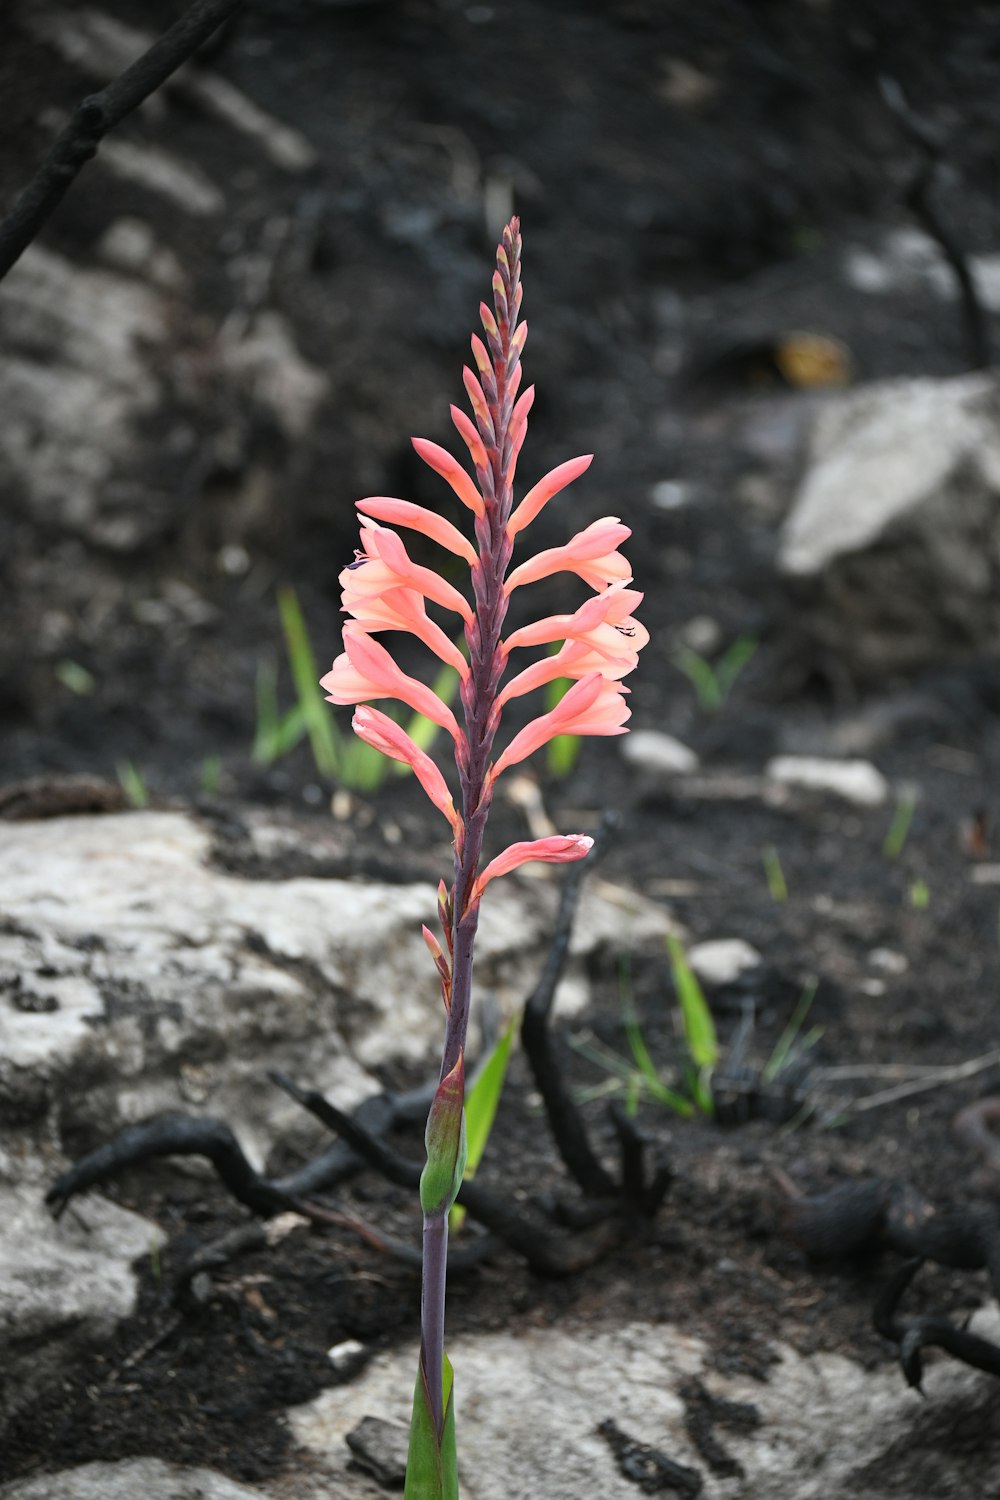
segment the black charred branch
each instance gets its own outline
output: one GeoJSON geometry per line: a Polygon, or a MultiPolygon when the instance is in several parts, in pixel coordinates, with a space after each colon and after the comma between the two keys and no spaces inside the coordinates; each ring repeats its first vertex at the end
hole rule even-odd
{"type": "Polygon", "coordinates": [[[897,1317],[899,1303],[923,1262],[919,1257],[904,1263],[886,1285],[875,1306],[873,1320],[876,1331],[897,1346],[901,1368],[909,1386],[922,1391],[923,1365],[923,1349],[937,1347],[964,1364],[1000,1377],[1000,1347],[981,1337],[956,1326],[944,1317],[932,1315],[903,1318],[897,1317]]]}
{"type": "Polygon", "coordinates": [[[996,1294],[1000,1297],[1000,1207],[980,1202],[940,1209],[907,1185],[879,1179],[867,1179],[839,1186],[823,1195],[793,1199],[783,1207],[784,1230],[808,1255],[834,1259],[887,1250],[906,1257],[905,1264],[893,1275],[873,1310],[876,1329],[897,1346],[901,1367],[909,1384],[919,1388],[922,1375],[922,1349],[933,1346],[976,1368],[1000,1376],[1000,1348],[951,1324],[945,1317],[934,1315],[905,1319],[897,1318],[897,1305],[924,1260],[959,1269],[987,1270],[996,1294]]]}
{"type": "Polygon", "coordinates": [[[181,65],[188,61],[208,38],[241,9],[246,0],[196,0],[184,15],[138,59],[107,87],[80,102],[0,225],[0,280],[12,268],[57,206],[86,162],[95,155],[103,137],[158,89],[181,65]]]}
{"type": "Polygon", "coordinates": [[[928,236],[936,242],[953,273],[958,287],[967,352],[971,369],[987,369],[993,364],[987,321],[978,293],[968,255],[938,207],[935,196],[946,144],[944,136],[915,112],[908,102],[897,80],[883,77],[881,84],[883,98],[919,154],[919,161],[905,194],[907,205],[928,236]]]}
{"type": "Polygon", "coordinates": [[[556,1048],[549,1022],[556,989],[565,967],[585,872],[603,853],[617,825],[617,816],[605,813],[589,859],[572,864],[565,881],[553,940],[539,984],[525,1006],[521,1030],[522,1046],[536,1086],[542,1098],[553,1138],[565,1166],[585,1194],[599,1198],[617,1197],[621,1189],[593,1152],[581,1114],[573,1099],[556,1052],[556,1048]]]}

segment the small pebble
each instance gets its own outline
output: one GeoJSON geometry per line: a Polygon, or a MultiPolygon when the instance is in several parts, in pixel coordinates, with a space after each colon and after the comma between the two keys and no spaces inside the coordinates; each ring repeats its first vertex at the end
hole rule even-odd
{"type": "Polygon", "coordinates": [[[339,1374],[347,1376],[357,1372],[365,1361],[368,1353],[366,1346],[358,1340],[348,1339],[331,1347],[327,1352],[328,1360],[335,1371],[339,1374]]]}
{"type": "Polygon", "coordinates": [[[636,769],[666,776],[690,774],[698,769],[699,760],[696,754],[679,740],[663,732],[651,730],[637,730],[624,738],[622,753],[624,760],[636,769]]]}
{"type": "Polygon", "coordinates": [[[889,798],[890,789],[887,780],[870,762],[858,759],[839,760],[805,756],[786,755],[773,758],[766,767],[766,775],[772,780],[787,786],[794,786],[817,791],[827,791],[859,806],[876,807],[884,804],[889,798]]]}
{"type": "Polygon", "coordinates": [[[759,966],[762,960],[759,952],[742,938],[712,940],[700,943],[690,949],[687,956],[690,967],[701,981],[712,986],[722,986],[732,984],[746,972],[759,966]]]}

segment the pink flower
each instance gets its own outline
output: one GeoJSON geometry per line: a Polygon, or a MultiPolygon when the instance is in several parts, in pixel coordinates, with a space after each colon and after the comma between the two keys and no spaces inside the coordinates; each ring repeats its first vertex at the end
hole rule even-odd
{"type": "Polygon", "coordinates": [[[602,589],[612,582],[631,580],[632,570],[626,559],[615,548],[632,533],[614,517],[606,517],[592,523],[563,546],[544,550],[514,569],[505,580],[504,591],[508,596],[516,587],[545,578],[559,571],[573,571],[594,589],[602,589]]]}
{"type": "Polygon", "coordinates": [[[396,698],[448,731],[459,746],[464,745],[465,739],[450,708],[427,686],[403,673],[389,653],[352,621],[343,630],[345,652],[335,659],[332,669],[319,681],[331,702],[342,705],[358,704],[373,699],[396,698]]]}
{"type": "Polygon", "coordinates": [[[630,613],[643,599],[642,593],[627,588],[624,583],[614,583],[602,593],[593,596],[572,615],[553,615],[513,633],[503,644],[506,652],[521,646],[538,645],[562,639],[566,642],[557,654],[541,659],[509,681],[499,696],[500,704],[561,677],[581,678],[597,671],[607,678],[621,678],[636,667],[639,651],[649,640],[648,632],[630,613]]]}
{"type": "Polygon", "coordinates": [[[441,771],[430,758],[397,723],[381,712],[368,706],[361,706],[356,709],[351,725],[359,738],[391,758],[410,766],[423,789],[431,801],[446,817],[457,835],[462,824],[441,771]]]}
{"type": "Polygon", "coordinates": [[[471,479],[455,458],[443,448],[427,439],[415,437],[410,440],[415,450],[425,463],[447,481],[459,499],[478,516],[483,516],[485,509],[485,502],[471,479]]]}
{"type": "Polygon", "coordinates": [[[425,508],[404,500],[378,496],[356,501],[356,507],[368,516],[393,524],[406,526],[428,536],[472,565],[477,561],[478,556],[470,541],[453,525],[444,518],[425,508]]]}
{"type": "Polygon", "coordinates": [[[381,594],[357,593],[342,575],[344,610],[352,616],[362,630],[369,634],[387,630],[396,630],[411,633],[421,640],[443,661],[456,668],[462,678],[468,678],[469,666],[461,651],[441,628],[427,616],[423,596],[410,589],[390,588],[381,594]]]}
{"type": "Polygon", "coordinates": [[[547,502],[584,472],[591,464],[594,455],[584,455],[559,465],[543,477],[524,497],[520,503],[513,511],[507,526],[507,535],[512,538],[535,518],[547,502]]]}
{"type": "Polygon", "coordinates": [[[363,516],[361,534],[363,553],[357,554],[355,563],[342,570],[340,577],[346,604],[348,592],[353,600],[364,596],[374,597],[388,590],[402,588],[412,590],[437,603],[460,614],[470,624],[473,616],[469,603],[455,588],[431,569],[415,564],[409,557],[402,541],[396,533],[363,516]]]}
{"type": "Polygon", "coordinates": [[[595,673],[575,683],[555,708],[533,720],[516,735],[492,768],[490,774],[491,783],[504,770],[526,758],[558,735],[565,734],[608,736],[626,732],[622,726],[631,715],[622,697],[627,691],[621,684],[595,673]]]}
{"type": "Polygon", "coordinates": [[[475,881],[470,900],[479,901],[487,884],[493,879],[508,873],[528,862],[564,863],[574,861],[586,857],[595,842],[591,837],[582,835],[556,835],[536,840],[514,843],[489,863],[475,881]]]}

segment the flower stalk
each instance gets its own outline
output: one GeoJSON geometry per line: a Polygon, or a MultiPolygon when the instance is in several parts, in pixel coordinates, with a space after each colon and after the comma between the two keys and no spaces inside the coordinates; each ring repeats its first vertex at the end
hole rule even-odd
{"type": "Polygon", "coordinates": [[[353,729],[364,741],[412,767],[423,789],[454,830],[454,864],[452,886],[438,889],[442,941],[426,927],[422,931],[440,976],[446,1019],[439,1084],[428,1118],[425,1165],[420,1192],[424,1223],[421,1347],[406,1489],[408,1500],[457,1498],[451,1371],[443,1350],[449,1214],[465,1168],[464,1061],[472,992],[473,960],[481,899],[487,883],[528,861],[565,862],[585,857],[593,841],[585,835],[560,835],[514,844],[481,867],[490,809],[498,776],[559,734],[619,735],[629,715],[621,678],[634,667],[648,634],[631,614],[643,596],[630,588],[631,569],[617,547],[630,533],[614,516],[593,522],[564,545],[538,552],[511,570],[515,543],[548,502],[588,469],[591,454],[566,461],[537,482],[514,508],[514,481],[534,391],[519,393],[527,325],[521,321],[520,234],[516,217],[504,230],[492,283],[492,305],[479,305],[484,338],[472,335],[475,370],[465,367],[464,382],[472,417],[453,405],[451,417],[471,459],[474,477],[446,450],[426,439],[413,439],[415,450],[474,515],[474,545],[458,528],[426,508],[383,495],[360,501],[362,548],[340,577],[345,614],[344,651],[321,682],[332,702],[357,705],[353,729]],[[512,590],[559,572],[576,574],[594,593],[573,613],[549,617],[502,636],[512,590]],[[388,630],[406,631],[459,671],[462,724],[429,687],[404,673],[372,634],[388,630]],[[393,720],[369,704],[394,697],[446,729],[454,741],[460,812],[438,767],[393,720]],[[556,708],[529,721],[494,759],[494,746],[506,704],[559,676],[576,679],[556,708]],[[385,522],[416,530],[469,565],[469,594],[410,558],[400,537],[385,522]],[[562,645],[503,684],[512,651],[560,641],[562,645]],[[457,614],[464,627],[467,656],[428,612],[427,605],[457,614]]]}

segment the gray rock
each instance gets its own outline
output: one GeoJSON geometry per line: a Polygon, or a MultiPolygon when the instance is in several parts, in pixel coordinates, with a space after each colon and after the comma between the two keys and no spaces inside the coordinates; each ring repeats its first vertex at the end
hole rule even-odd
{"type": "Polygon", "coordinates": [[[149,1458],[137,1458],[116,1463],[98,1462],[1,1486],[0,1493],[4,1500],[134,1500],[141,1495],[144,1500],[266,1500],[274,1492],[239,1484],[214,1471],[202,1468],[188,1468],[149,1458]]]}
{"type": "Polygon", "coordinates": [[[780,785],[831,794],[859,806],[874,807],[884,804],[888,799],[890,792],[889,783],[877,768],[868,761],[860,759],[840,760],[809,756],[786,755],[773,758],[766,767],[766,775],[780,785]]]}
{"type": "Polygon", "coordinates": [[[992,373],[948,379],[896,380],[860,388],[827,401],[813,429],[810,460],[782,536],[778,565],[801,599],[803,625],[846,669],[862,675],[909,667],[970,651],[996,650],[1000,635],[1000,593],[995,586],[1000,555],[1000,386],[992,373]]]}
{"type": "Polygon", "coordinates": [[[658,777],[690,774],[697,770],[700,763],[697,754],[677,738],[660,731],[650,730],[635,730],[623,740],[622,755],[627,764],[642,772],[658,777]]]}
{"type": "Polygon", "coordinates": [[[745,940],[737,938],[704,941],[690,948],[687,955],[689,964],[696,976],[706,984],[721,986],[732,983],[745,973],[758,967],[762,961],[760,953],[745,940]]]}

